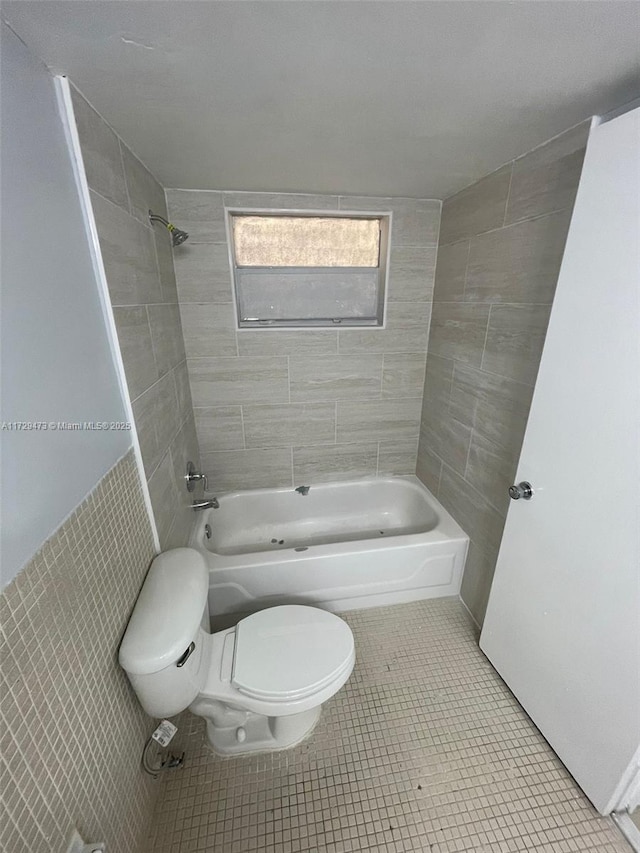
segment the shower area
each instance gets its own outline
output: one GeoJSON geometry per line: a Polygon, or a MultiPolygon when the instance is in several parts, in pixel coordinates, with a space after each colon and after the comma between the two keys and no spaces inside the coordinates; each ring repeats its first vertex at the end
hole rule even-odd
{"type": "Polygon", "coordinates": [[[518,459],[590,126],[584,122],[445,200],[165,189],[77,90],[70,85],[70,105],[100,250],[99,258],[117,337],[137,445],[160,550],[188,544],[197,519],[192,501],[245,490],[294,488],[392,477],[415,478],[430,491],[440,512],[469,537],[465,568],[456,570],[449,594],[461,583],[461,597],[478,624],[482,622],[518,459]],[[384,327],[378,328],[237,328],[225,209],[314,213],[350,211],[391,216],[384,327]],[[193,492],[187,490],[185,476],[189,461],[202,476],[193,492]]]}

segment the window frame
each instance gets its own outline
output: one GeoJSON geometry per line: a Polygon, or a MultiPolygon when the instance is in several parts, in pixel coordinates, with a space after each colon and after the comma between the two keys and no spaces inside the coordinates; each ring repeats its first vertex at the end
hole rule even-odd
{"type": "Polygon", "coordinates": [[[224,208],[226,235],[237,330],[256,329],[275,330],[315,328],[319,329],[340,328],[377,330],[386,328],[392,221],[393,214],[391,210],[332,210],[246,207],[234,205],[224,208]],[[278,270],[287,275],[303,274],[311,271],[348,274],[355,271],[373,269],[369,267],[238,267],[235,262],[235,250],[232,220],[234,216],[252,216],[300,218],[359,219],[375,219],[380,221],[379,256],[377,290],[377,314],[375,318],[316,318],[285,320],[258,319],[250,320],[241,318],[241,307],[240,290],[237,283],[237,270],[246,270],[268,274],[278,270]]]}

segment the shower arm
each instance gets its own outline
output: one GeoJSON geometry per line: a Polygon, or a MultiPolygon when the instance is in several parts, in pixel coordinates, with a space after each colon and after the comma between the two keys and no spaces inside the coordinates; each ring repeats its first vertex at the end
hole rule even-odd
{"type": "Polygon", "coordinates": [[[149,209],[148,214],[150,223],[159,222],[165,226],[172,236],[173,245],[177,246],[184,242],[188,239],[188,233],[180,229],[176,228],[176,226],[161,216],[153,213],[153,211],[149,209]]]}

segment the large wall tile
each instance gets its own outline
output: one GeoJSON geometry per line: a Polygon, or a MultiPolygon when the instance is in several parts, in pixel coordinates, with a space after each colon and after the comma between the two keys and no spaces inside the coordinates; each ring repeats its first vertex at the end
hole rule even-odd
{"type": "Polygon", "coordinates": [[[426,358],[424,354],[403,353],[399,354],[387,354],[383,355],[382,397],[419,397],[422,393],[425,375],[426,358]]]}
{"type": "Polygon", "coordinates": [[[429,486],[439,488],[438,496],[472,538],[461,591],[463,599],[479,622],[483,619],[508,500],[506,491],[515,474],[529,409],[579,176],[587,130],[585,125],[571,130],[490,175],[444,202],[442,215],[417,467],[417,475],[429,486]]]}
{"type": "Polygon", "coordinates": [[[175,501],[170,519],[168,506],[179,490],[175,487],[171,499],[161,465],[176,452],[176,436],[184,434],[186,420],[193,420],[193,410],[187,374],[170,235],[162,225],[152,225],[148,219],[148,210],[167,218],[164,190],[145,166],[89,106],[75,90],[73,97],[80,142],[91,192],[90,196],[121,350],[146,477],[153,480],[151,503],[164,547],[187,544],[190,509],[175,501]]]}
{"type": "Polygon", "coordinates": [[[477,237],[472,240],[467,268],[465,291],[465,300],[470,301],[514,303],[531,302],[548,304],[552,302],[569,226],[569,212],[565,211],[527,221],[477,237]]]}
{"type": "MultiPolygon", "coordinates": [[[[380,438],[389,443],[379,449],[380,472],[403,474],[414,470],[419,422],[419,408],[428,336],[441,202],[431,200],[322,196],[310,194],[168,191],[167,198],[171,220],[192,233],[192,239],[175,252],[177,285],[200,441],[207,454],[277,445],[287,448],[356,443],[363,438],[376,445],[380,438]],[[393,213],[385,329],[237,329],[224,225],[224,206],[270,210],[364,211],[393,213]],[[354,437],[342,441],[335,433],[335,408],[337,401],[353,403],[360,398],[386,404],[366,411],[363,430],[344,426],[354,437]]],[[[237,459],[245,465],[246,455],[225,457],[228,464],[237,459]]]]}
{"type": "Polygon", "coordinates": [[[477,306],[461,303],[437,303],[433,304],[432,318],[429,343],[429,352],[441,357],[452,359],[480,367],[489,316],[489,306],[477,306]]]}
{"type": "Polygon", "coordinates": [[[472,431],[470,427],[454,419],[447,413],[443,413],[439,409],[431,407],[429,403],[425,402],[421,424],[420,435],[421,441],[430,452],[437,455],[440,459],[461,475],[465,473],[472,431]]]}
{"type": "Polygon", "coordinates": [[[164,538],[165,544],[162,546],[163,550],[167,550],[179,547],[184,547],[188,545],[193,526],[194,514],[194,509],[179,505],[176,510],[173,521],[169,529],[164,538]]]}
{"type": "Polygon", "coordinates": [[[534,384],[537,374],[551,309],[550,305],[504,305],[492,307],[482,365],[483,369],[530,385],[534,384]]]}
{"type": "Polygon", "coordinates": [[[580,178],[590,124],[588,120],[515,161],[513,165],[513,171],[506,217],[506,224],[559,210],[573,207],[578,184],[580,178]]]}
{"type": "Polygon", "coordinates": [[[82,154],[87,180],[90,188],[128,212],[129,206],[119,140],[114,132],[72,85],[71,92],[76,125],[81,145],[82,154]]]}
{"type": "Polygon", "coordinates": [[[514,481],[519,453],[513,442],[507,442],[502,445],[497,445],[478,433],[473,432],[470,445],[466,468],[464,474],[465,480],[484,496],[486,500],[502,514],[506,515],[509,502],[508,488],[514,481]]]}
{"type": "Polygon", "coordinates": [[[157,387],[154,385],[137,398],[132,404],[134,419],[147,480],[154,471],[163,456],[159,447],[156,429],[156,419],[159,411],[157,387]]]}
{"type": "Polygon", "coordinates": [[[277,355],[315,355],[338,354],[338,332],[329,329],[317,330],[306,329],[302,331],[278,329],[245,330],[239,329],[237,335],[239,354],[244,356],[277,355]]]}
{"type": "Polygon", "coordinates": [[[224,303],[233,301],[231,276],[227,248],[226,244],[191,244],[190,241],[181,245],[174,255],[175,274],[180,302],[209,302],[224,303]]]}
{"type": "Polygon", "coordinates": [[[291,401],[330,401],[380,397],[382,378],[382,355],[337,355],[335,356],[290,356],[289,361],[291,401]]]}
{"type": "Polygon", "coordinates": [[[132,406],[147,479],[151,476],[170,444],[181,424],[181,418],[176,398],[174,379],[171,373],[168,373],[135,400],[132,406]]]}
{"type": "MultiPolygon", "coordinates": [[[[178,300],[177,288],[174,265],[172,242],[170,234],[164,229],[156,228],[154,231],[154,238],[156,249],[157,260],[161,286],[162,302],[167,303],[176,303],[178,300]]],[[[176,252],[180,253],[182,247],[176,247],[176,252]]]]}
{"type": "Polygon", "coordinates": [[[294,445],[311,445],[330,444],[335,442],[336,420],[336,403],[296,403],[276,405],[243,405],[242,412],[246,447],[282,447],[294,445]]]}
{"type": "Polygon", "coordinates": [[[462,301],[464,297],[466,272],[470,245],[469,240],[442,246],[438,249],[437,263],[435,277],[434,300],[438,302],[449,302],[462,301]]]}
{"type": "Polygon", "coordinates": [[[389,475],[411,475],[415,473],[418,447],[418,440],[414,439],[404,440],[383,441],[379,442],[378,455],[378,475],[382,476],[389,475]]]}
{"type": "Polygon", "coordinates": [[[450,416],[467,425],[496,444],[502,445],[511,442],[513,454],[519,449],[524,435],[533,390],[531,386],[478,369],[456,363],[452,378],[449,402],[449,412],[450,416]]]}
{"type": "Polygon", "coordinates": [[[339,353],[383,353],[426,352],[429,332],[429,320],[431,312],[431,302],[389,302],[386,308],[386,328],[352,329],[341,330],[338,334],[339,353]]]}
{"type": "Polygon", "coordinates": [[[162,460],[149,479],[149,491],[160,541],[161,550],[167,549],[169,533],[179,504],[180,498],[175,483],[171,453],[167,450],[162,460]]]}
{"type": "Polygon", "coordinates": [[[438,234],[440,221],[441,203],[435,200],[393,199],[392,240],[396,247],[405,246],[436,246],[438,241],[438,234]]]}
{"type": "Polygon", "coordinates": [[[438,497],[439,487],[442,465],[441,459],[427,447],[427,443],[421,434],[418,448],[418,452],[416,466],[416,475],[422,482],[432,493],[436,498],[438,497]]]}
{"type": "Polygon", "coordinates": [[[476,545],[495,559],[499,549],[504,523],[504,516],[490,504],[482,494],[478,492],[460,476],[444,465],[441,473],[439,493],[439,500],[458,522],[476,545]]]}
{"type": "Polygon", "coordinates": [[[324,195],[287,193],[249,192],[224,192],[224,205],[228,207],[266,209],[309,210],[325,210],[338,211],[338,196],[324,195]]]}
{"type": "Polygon", "coordinates": [[[451,243],[503,226],[511,176],[511,163],[461,191],[444,202],[442,208],[442,218],[440,230],[440,245],[451,243]]]}
{"type": "Polygon", "coordinates": [[[437,250],[433,247],[403,247],[393,246],[390,251],[388,301],[417,302],[421,301],[428,302],[432,301],[437,250]]]}
{"type": "MultiPolygon", "coordinates": [[[[144,225],[149,225],[149,209],[155,214],[167,218],[167,213],[164,190],[150,172],[130,150],[127,146],[121,143],[122,156],[129,199],[131,214],[141,221],[144,225]]],[[[165,227],[156,223],[155,228],[161,229],[165,227]]]]}
{"type": "Polygon", "coordinates": [[[469,544],[469,548],[461,587],[461,597],[479,626],[482,625],[487,607],[495,565],[495,557],[486,554],[472,540],[469,544]]]}
{"type": "Polygon", "coordinates": [[[182,303],[180,308],[185,348],[189,358],[212,356],[237,356],[235,306],[231,303],[221,304],[211,303],[182,303]]]}
{"type": "Polygon", "coordinates": [[[426,199],[388,198],[368,197],[340,196],[340,210],[393,212],[391,237],[392,245],[397,247],[416,246],[437,246],[441,204],[438,200],[426,199]]]}
{"type": "Polygon", "coordinates": [[[445,359],[430,353],[427,358],[424,389],[424,405],[429,404],[436,407],[445,415],[449,405],[454,368],[454,361],[450,359],[445,359]]]}
{"type": "Polygon", "coordinates": [[[221,406],[223,407],[194,408],[196,427],[201,454],[207,454],[220,451],[243,449],[244,445],[242,410],[240,406],[221,406]]]}
{"type": "Polygon", "coordinates": [[[199,407],[234,405],[245,403],[276,403],[289,401],[289,389],[287,357],[271,357],[259,358],[241,357],[239,358],[209,358],[189,359],[188,364],[191,386],[193,405],[199,407]]]}
{"type": "Polygon", "coordinates": [[[170,446],[170,452],[173,468],[173,475],[177,497],[177,503],[174,509],[174,516],[169,535],[177,540],[178,544],[183,544],[188,541],[193,524],[194,514],[192,503],[195,499],[202,499],[204,492],[204,484],[200,482],[196,483],[193,491],[189,492],[187,488],[186,474],[188,463],[193,463],[197,471],[201,471],[201,461],[196,431],[193,417],[190,417],[182,426],[174,438],[170,446]]]}
{"type": "Polygon", "coordinates": [[[193,409],[187,365],[185,361],[178,365],[172,372],[174,383],[180,421],[184,421],[187,417],[193,413],[193,409]]]}
{"type": "Polygon", "coordinates": [[[268,448],[202,454],[202,466],[208,477],[209,493],[213,494],[223,491],[233,491],[243,489],[293,487],[291,448],[268,448]]]}
{"type": "Polygon", "coordinates": [[[222,192],[172,189],[167,189],[166,196],[169,214],[169,218],[178,228],[189,232],[189,243],[221,243],[226,244],[226,229],[224,217],[224,207],[223,196],[222,192]]]}
{"type": "Polygon", "coordinates": [[[155,359],[159,374],[162,375],[172,369],[185,360],[185,352],[179,308],[177,304],[147,305],[147,310],[155,359]]]}
{"type": "Polygon", "coordinates": [[[167,373],[154,386],[156,397],[155,407],[156,411],[156,429],[159,447],[161,452],[170,445],[182,422],[182,417],[177,400],[175,384],[172,373],[167,373]]]}
{"type": "Polygon", "coordinates": [[[112,305],[137,305],[162,302],[162,294],[156,258],[156,254],[153,231],[130,216],[127,212],[91,191],[91,198],[112,305]]]}
{"type": "Polygon", "coordinates": [[[417,397],[408,399],[372,400],[338,402],[337,431],[337,443],[347,443],[361,441],[377,441],[415,438],[419,435],[421,399],[417,397]]]}
{"type": "Polygon", "coordinates": [[[114,313],[120,349],[123,360],[129,391],[132,399],[136,398],[154,383],[159,376],[154,356],[147,312],[145,306],[114,308],[114,313]]]}
{"type": "Polygon", "coordinates": [[[295,484],[313,485],[320,483],[342,481],[375,476],[377,471],[377,462],[378,446],[376,442],[323,446],[301,447],[293,447],[293,475],[295,484]]]}

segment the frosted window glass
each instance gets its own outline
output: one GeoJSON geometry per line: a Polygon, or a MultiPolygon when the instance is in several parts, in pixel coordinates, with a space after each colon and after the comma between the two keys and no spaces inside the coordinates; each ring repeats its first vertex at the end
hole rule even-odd
{"type": "Polygon", "coordinates": [[[290,274],[283,272],[262,273],[239,269],[236,281],[241,321],[286,321],[339,318],[343,320],[374,320],[378,312],[378,270],[363,270],[351,272],[338,271],[334,272],[320,271],[290,274]]]}
{"type": "Polygon", "coordinates": [[[359,267],[377,268],[379,262],[380,248],[380,220],[319,217],[255,216],[232,216],[236,266],[241,267],[359,267]]]}

